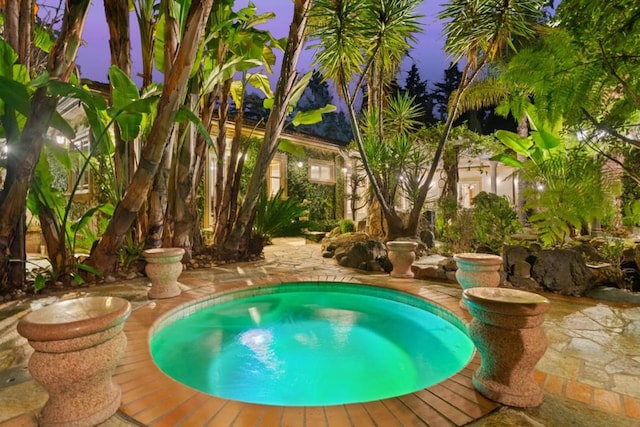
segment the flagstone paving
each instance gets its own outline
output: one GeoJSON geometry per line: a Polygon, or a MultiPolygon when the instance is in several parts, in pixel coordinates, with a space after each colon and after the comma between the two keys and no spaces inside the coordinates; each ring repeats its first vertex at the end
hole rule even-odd
{"type": "MultiPolygon", "coordinates": [[[[545,401],[541,407],[532,409],[501,408],[469,425],[478,426],[554,426],[558,425],[595,426],[636,426],[640,421],[640,306],[545,294],[553,303],[544,325],[550,347],[537,367],[536,378],[545,388],[545,401]]],[[[265,247],[265,259],[254,263],[229,264],[206,269],[183,272],[187,289],[202,286],[215,286],[226,281],[242,279],[248,284],[281,280],[293,280],[297,277],[327,277],[349,276],[360,282],[382,285],[394,280],[385,275],[362,272],[337,266],[334,261],[320,257],[320,245],[306,243],[301,239],[276,239],[276,245],[265,247]]],[[[0,426],[35,426],[36,415],[46,400],[46,391],[30,378],[26,365],[31,350],[25,340],[16,333],[16,322],[30,309],[30,300],[0,304],[0,426]]],[[[146,279],[142,278],[110,285],[97,286],[55,295],[64,299],[86,294],[106,294],[125,297],[131,301],[135,310],[148,305],[146,279]]],[[[457,284],[411,280],[407,283],[419,286],[427,297],[435,292],[459,299],[461,292],[457,284]]],[[[141,425],[120,411],[102,425],[112,427],[141,425]]],[[[397,425],[403,425],[402,420],[396,419],[397,425]]]]}

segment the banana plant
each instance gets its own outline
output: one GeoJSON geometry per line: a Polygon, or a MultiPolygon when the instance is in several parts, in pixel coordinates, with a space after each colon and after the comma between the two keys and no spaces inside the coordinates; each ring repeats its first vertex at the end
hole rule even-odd
{"type": "Polygon", "coordinates": [[[558,151],[563,150],[562,139],[557,135],[562,126],[561,120],[554,123],[547,123],[539,120],[533,105],[528,105],[526,113],[527,118],[531,127],[531,131],[529,137],[521,137],[516,133],[505,130],[498,130],[495,134],[499,141],[509,149],[493,156],[491,160],[499,161],[506,165],[519,169],[523,167],[524,163],[518,159],[517,155],[520,155],[537,165],[539,165],[550,158],[558,151]]]}
{"type": "Polygon", "coordinates": [[[528,218],[534,226],[544,246],[563,245],[568,236],[594,220],[603,218],[608,212],[607,207],[613,204],[613,182],[609,181],[602,173],[603,160],[586,148],[576,143],[576,139],[560,134],[561,122],[549,124],[539,120],[532,108],[527,114],[529,122],[533,128],[529,137],[523,138],[512,132],[500,130],[496,132],[496,136],[508,149],[491,158],[517,169],[522,178],[536,185],[530,186],[524,194],[526,200],[524,206],[532,212],[528,218]],[[524,161],[518,160],[517,155],[524,156],[524,161]]]}

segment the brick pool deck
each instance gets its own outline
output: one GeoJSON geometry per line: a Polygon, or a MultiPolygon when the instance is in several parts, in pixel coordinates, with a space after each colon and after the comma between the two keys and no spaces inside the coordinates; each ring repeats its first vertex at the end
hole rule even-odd
{"type": "MultiPolygon", "coordinates": [[[[164,426],[280,426],[310,426],[465,425],[494,412],[500,406],[476,392],[471,383],[471,376],[480,363],[477,355],[462,371],[442,383],[408,395],[374,402],[324,407],[283,407],[249,404],[212,397],[179,384],[162,373],[151,360],[148,341],[155,322],[165,314],[179,306],[223,292],[249,287],[296,281],[343,281],[391,288],[420,296],[448,310],[466,322],[470,320],[469,314],[458,307],[461,291],[457,285],[419,280],[394,279],[385,274],[367,273],[337,266],[333,260],[321,258],[318,244],[305,245],[302,239],[284,239],[265,249],[265,260],[254,263],[230,264],[206,269],[185,271],[182,275],[183,293],[178,297],[166,300],[149,301],[145,298],[134,299],[132,314],[125,326],[128,343],[127,351],[116,370],[115,381],[122,387],[123,397],[118,414],[106,422],[103,426],[143,425],[164,426]]],[[[640,423],[640,382],[636,372],[640,367],[640,307],[601,304],[594,300],[547,295],[552,301],[552,309],[545,324],[550,346],[539,366],[535,378],[544,388],[546,394],[558,396],[640,423]]],[[[0,427],[36,425],[36,409],[16,414],[6,414],[0,409],[0,427]]],[[[110,291],[98,285],[87,292],[99,294],[110,291]]],[[[140,279],[141,289],[144,293],[146,280],[140,279]]],[[[2,403],[2,385],[0,385],[0,408],[2,403]]],[[[9,394],[11,386],[3,391],[9,394]]]]}

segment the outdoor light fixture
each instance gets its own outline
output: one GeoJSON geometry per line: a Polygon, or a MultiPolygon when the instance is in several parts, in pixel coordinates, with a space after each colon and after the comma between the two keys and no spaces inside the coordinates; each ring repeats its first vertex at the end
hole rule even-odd
{"type": "Polygon", "coordinates": [[[302,161],[298,161],[297,163],[297,167],[299,168],[303,167],[303,163],[302,161]]]}

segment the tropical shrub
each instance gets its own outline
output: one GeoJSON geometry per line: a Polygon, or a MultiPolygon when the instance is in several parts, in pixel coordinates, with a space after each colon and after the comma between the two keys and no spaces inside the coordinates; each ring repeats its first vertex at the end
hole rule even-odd
{"type": "Polygon", "coordinates": [[[622,217],[622,221],[624,226],[631,227],[640,225],[640,199],[630,201],[630,202],[623,207],[624,216],[622,217]]]}
{"type": "Polygon", "coordinates": [[[502,245],[508,236],[521,230],[521,226],[518,220],[517,214],[510,204],[506,197],[485,192],[481,192],[473,198],[473,235],[475,244],[485,246],[491,249],[491,251],[497,254],[501,252],[502,245]]]}
{"type": "Polygon", "coordinates": [[[341,234],[355,232],[355,225],[353,221],[349,219],[343,219],[338,222],[341,234]]]}
{"type": "Polygon", "coordinates": [[[502,130],[495,133],[497,137],[509,150],[493,157],[493,160],[498,160],[510,166],[518,168],[522,179],[531,184],[524,193],[525,207],[532,212],[529,218],[544,245],[549,246],[563,244],[566,238],[593,221],[605,218],[613,204],[613,183],[602,174],[603,160],[585,146],[579,145],[575,139],[560,135],[560,123],[548,124],[538,119],[532,106],[527,114],[530,123],[533,129],[529,137],[523,138],[512,132],[502,130]],[[516,154],[525,158],[524,162],[518,159],[516,154]]]}
{"type": "Polygon", "coordinates": [[[267,190],[263,188],[260,198],[256,207],[255,216],[253,224],[253,234],[259,236],[267,238],[267,242],[272,237],[292,236],[301,235],[303,230],[308,224],[304,221],[299,220],[305,213],[306,207],[299,202],[298,199],[291,197],[284,200],[282,188],[276,194],[269,198],[267,196],[267,190]]]}

